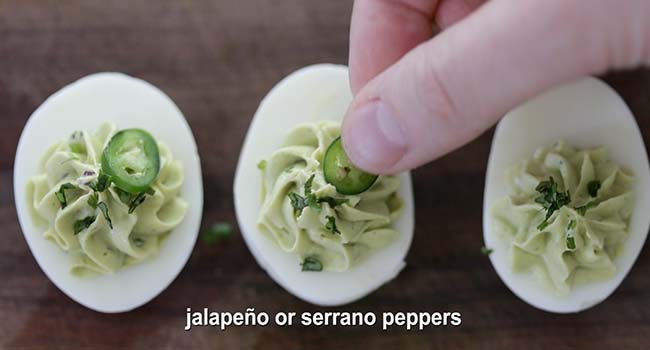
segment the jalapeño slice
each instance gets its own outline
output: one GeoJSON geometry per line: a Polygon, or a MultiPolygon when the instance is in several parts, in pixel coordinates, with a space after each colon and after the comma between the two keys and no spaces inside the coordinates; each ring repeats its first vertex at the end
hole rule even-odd
{"type": "Polygon", "coordinates": [[[139,193],[146,192],[158,176],[160,168],[160,159],[158,146],[154,138],[147,132],[141,129],[128,129],[118,132],[113,136],[104,150],[102,160],[102,169],[103,173],[109,176],[114,184],[119,188],[130,193],[139,193]]]}
{"type": "Polygon", "coordinates": [[[379,176],[366,173],[353,165],[348,158],[344,151],[340,137],[337,137],[328,148],[323,159],[323,170],[325,180],[336,188],[339,193],[346,195],[353,195],[361,193],[369,189],[374,183],[379,176]]]}

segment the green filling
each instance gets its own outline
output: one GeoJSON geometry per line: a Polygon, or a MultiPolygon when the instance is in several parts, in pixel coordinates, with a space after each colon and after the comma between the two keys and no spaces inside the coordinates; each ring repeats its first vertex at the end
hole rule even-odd
{"type": "Polygon", "coordinates": [[[340,123],[327,121],[303,124],[290,131],[283,146],[265,160],[262,174],[263,201],[258,221],[259,230],[281,249],[298,257],[296,267],[308,271],[346,271],[384,247],[394,242],[399,233],[392,227],[402,208],[402,203],[397,194],[399,179],[393,176],[382,176],[366,191],[353,195],[342,195],[335,186],[325,181],[322,164],[324,155],[328,147],[340,134],[340,123]]]}
{"type": "Polygon", "coordinates": [[[606,150],[602,148],[581,150],[574,148],[562,141],[539,148],[532,158],[511,167],[505,174],[509,195],[497,201],[492,208],[494,231],[509,244],[509,257],[512,270],[517,273],[533,273],[542,285],[560,295],[567,295],[574,285],[604,280],[612,277],[616,271],[615,257],[621,250],[628,235],[628,227],[633,207],[633,197],[632,188],[634,177],[607,159],[606,150]]]}

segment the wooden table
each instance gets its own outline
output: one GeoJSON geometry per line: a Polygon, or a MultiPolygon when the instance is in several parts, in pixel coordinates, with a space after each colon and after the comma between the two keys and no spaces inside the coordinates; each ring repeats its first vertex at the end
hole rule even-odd
{"type": "MultiPolygon", "coordinates": [[[[244,311],[248,306],[269,312],[320,310],[293,297],[278,286],[257,266],[239,234],[212,248],[199,241],[185,269],[171,286],[152,302],[128,314],[106,315],[87,310],[64,295],[43,274],[30,253],[17,222],[12,189],[13,159],[18,138],[29,115],[48,95],[77,78],[98,71],[119,71],[148,80],[168,93],[185,114],[197,138],[203,162],[206,202],[203,227],[217,221],[235,222],[232,195],[233,176],[242,140],[259,100],[276,81],[297,68],[316,62],[346,63],[351,1],[276,0],[134,1],[0,1],[0,243],[0,347],[8,349],[179,349],[184,348],[231,349],[371,349],[385,347],[392,349],[650,349],[650,252],[646,248],[622,285],[605,303],[577,315],[554,315],[532,308],[513,295],[503,284],[479,249],[482,245],[482,195],[491,131],[463,148],[413,173],[416,190],[417,222],[415,240],[407,259],[409,265],[396,280],[359,302],[336,310],[367,311],[461,311],[464,325],[457,328],[431,328],[422,332],[398,330],[383,332],[379,327],[351,328],[231,328],[225,332],[208,328],[184,332],[186,307],[223,311],[244,311]]],[[[650,71],[639,71],[609,75],[605,79],[619,91],[635,113],[647,140],[650,136],[650,71]]]]}

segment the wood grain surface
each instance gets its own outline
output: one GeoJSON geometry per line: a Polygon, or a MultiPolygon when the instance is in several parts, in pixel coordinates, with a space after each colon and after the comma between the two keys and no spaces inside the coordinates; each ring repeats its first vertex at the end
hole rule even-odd
{"type": "MultiPolygon", "coordinates": [[[[414,243],[407,258],[408,266],[397,279],[357,303],[333,310],[366,311],[461,311],[464,323],[459,328],[431,328],[421,331],[391,330],[383,333],[379,327],[333,328],[280,327],[215,329],[205,328],[184,332],[186,308],[208,308],[221,311],[244,311],[248,306],[268,312],[321,310],[293,297],[273,282],[255,262],[239,234],[212,248],[199,241],[186,267],[172,285],[152,302],[128,314],[106,315],[87,310],[64,295],[43,274],[30,253],[17,222],[12,189],[13,159],[19,135],[29,115],[49,94],[78,78],[97,71],[120,71],[150,81],[168,93],[185,114],[197,138],[203,164],[206,200],[203,227],[217,221],[235,222],[232,194],[233,176],[243,138],[259,101],[274,83],[297,68],[317,62],[346,63],[351,0],[280,0],[74,1],[0,0],[0,348],[9,349],[398,349],[650,349],[650,252],[646,248],[619,289],[605,303],[576,315],[554,315],[534,309],[513,295],[496,275],[488,260],[482,254],[482,199],[484,176],[492,130],[463,148],[414,172],[417,223],[414,243]]],[[[650,71],[639,70],[608,75],[604,78],[624,97],[637,118],[647,143],[650,139],[650,71]]]]}

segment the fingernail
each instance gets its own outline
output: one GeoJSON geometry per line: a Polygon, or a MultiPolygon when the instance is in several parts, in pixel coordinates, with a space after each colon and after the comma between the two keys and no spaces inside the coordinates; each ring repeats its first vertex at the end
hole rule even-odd
{"type": "Polygon", "coordinates": [[[343,144],[347,155],[355,165],[367,171],[381,174],[390,170],[406,153],[407,144],[405,134],[394,111],[391,106],[377,99],[362,105],[348,112],[343,132],[343,144]]]}

